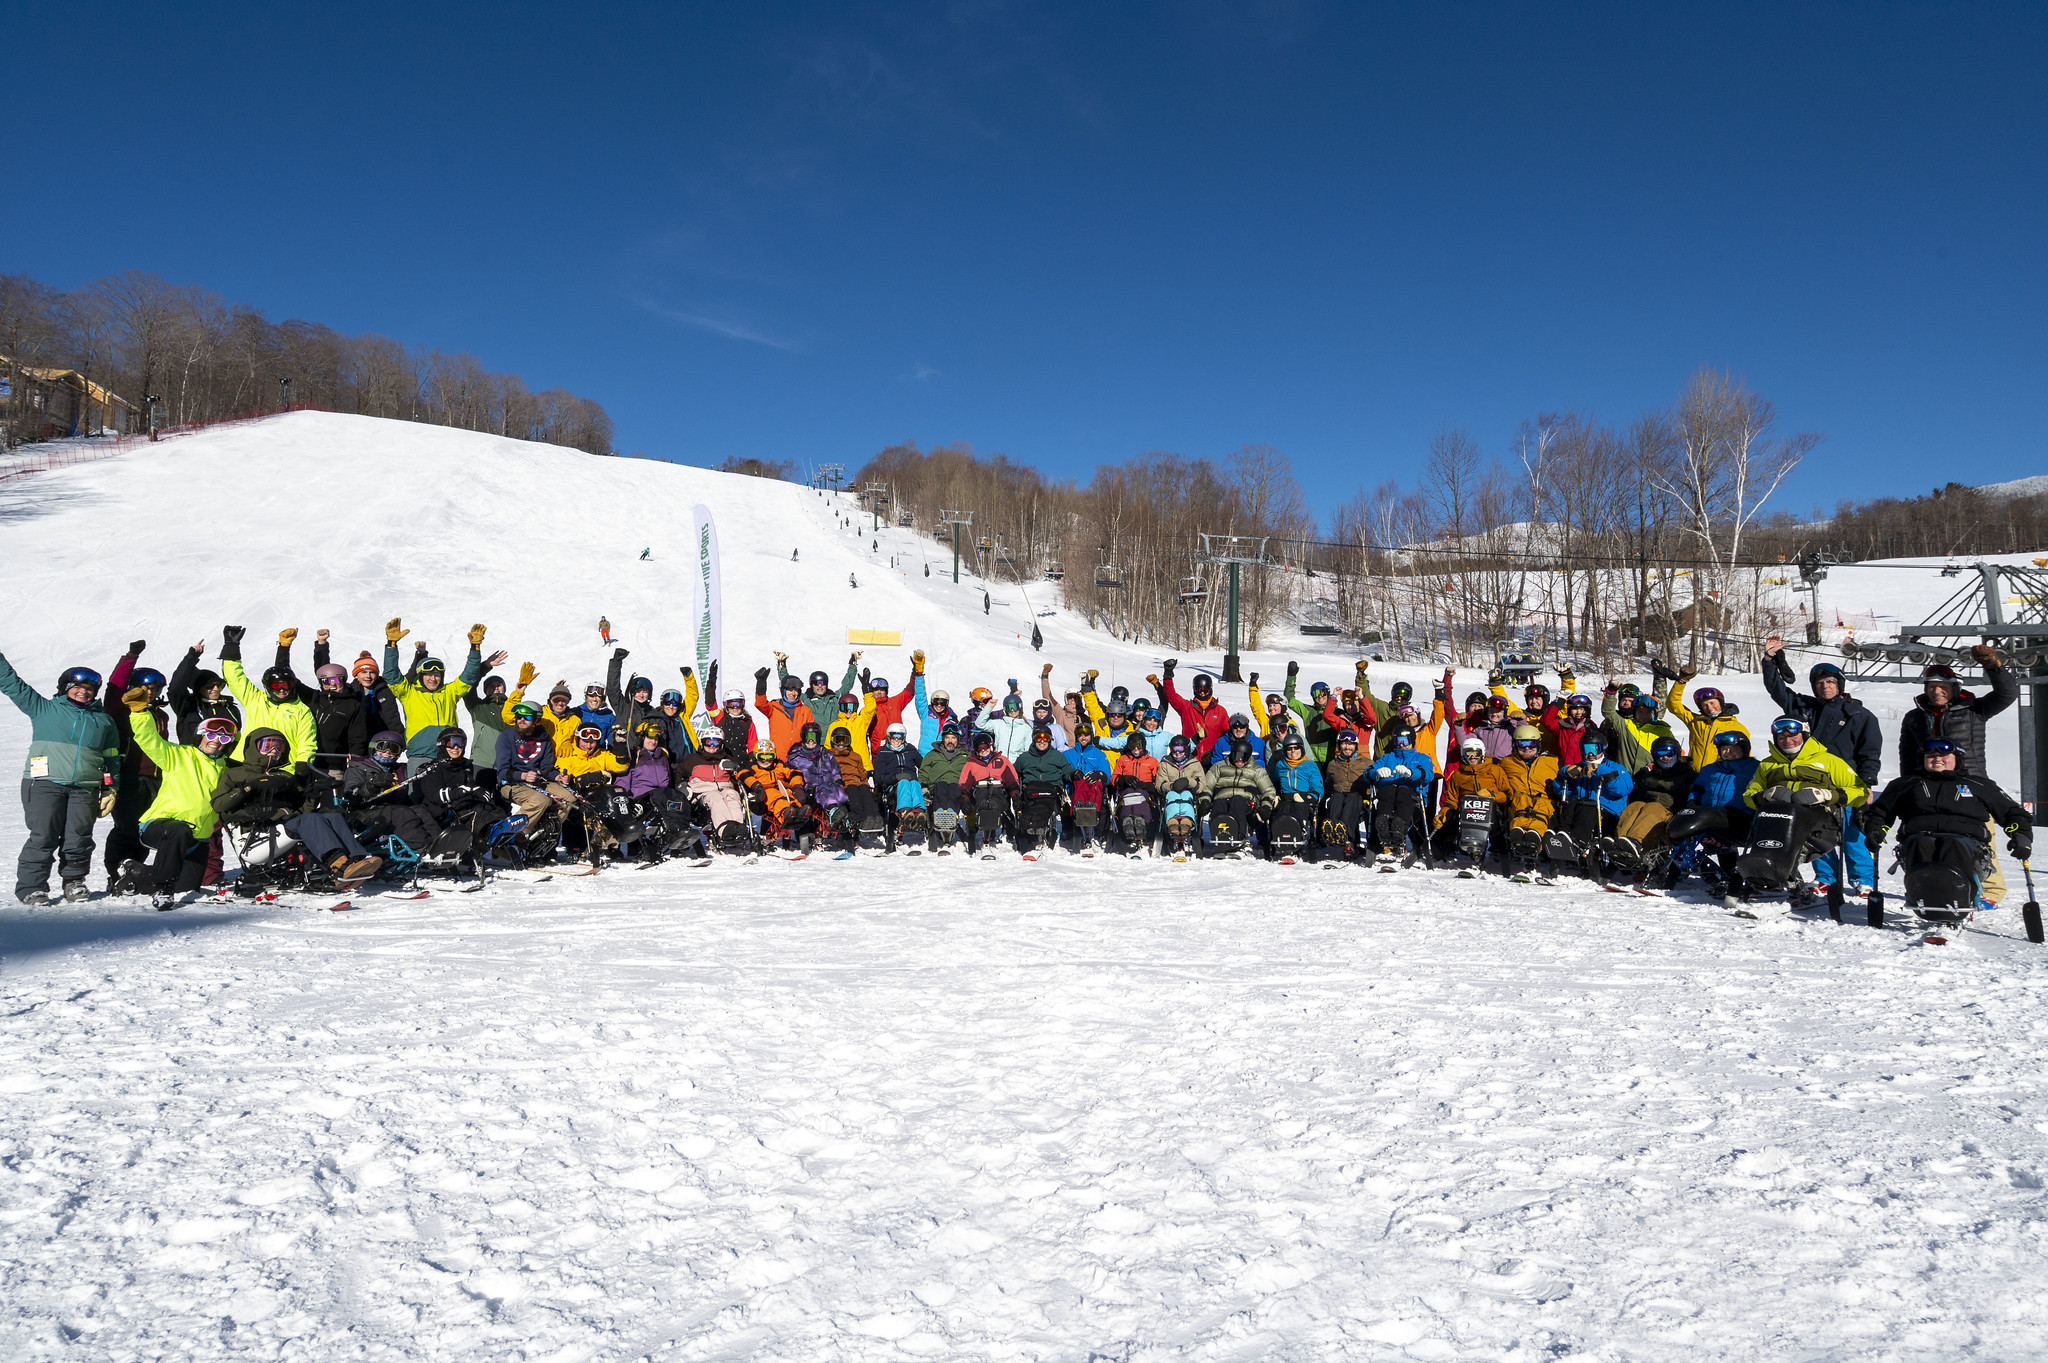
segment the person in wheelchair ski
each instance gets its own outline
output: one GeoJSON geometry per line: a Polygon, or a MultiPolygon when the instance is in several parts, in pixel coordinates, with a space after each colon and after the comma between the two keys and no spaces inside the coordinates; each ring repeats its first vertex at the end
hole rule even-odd
{"type": "Polygon", "coordinates": [[[1808,721],[1793,715],[1782,715],[1771,723],[1771,746],[1744,793],[1745,804],[1754,812],[1747,850],[1737,859],[1735,876],[1730,883],[1731,896],[1743,900],[1790,891],[1794,906],[1810,903],[1820,891],[1801,874],[1805,864],[1842,847],[1843,811],[1863,803],[1869,795],[1854,769],[1811,736],[1808,721]]]}
{"type": "Polygon", "coordinates": [[[1606,737],[1595,730],[1580,739],[1581,762],[1562,767],[1552,782],[1556,811],[1543,838],[1543,851],[1554,873],[1566,869],[1580,870],[1592,879],[1604,879],[1606,874],[1600,840],[1613,832],[1634,785],[1627,768],[1608,755],[1606,737]]]}
{"type": "Polygon", "coordinates": [[[1209,855],[1237,857],[1253,848],[1264,818],[1279,802],[1268,770],[1254,760],[1254,748],[1248,740],[1233,740],[1225,761],[1210,766],[1206,796],[1201,809],[1206,818],[1209,855]]]}
{"type": "Polygon", "coordinates": [[[921,776],[923,756],[908,740],[908,728],[899,718],[889,723],[883,741],[873,753],[873,778],[888,832],[889,845],[920,851],[926,841],[927,817],[925,794],[921,776]]]}
{"type": "Polygon", "coordinates": [[[1114,811],[1114,826],[1126,855],[1140,855],[1150,848],[1155,815],[1154,786],[1159,765],[1157,758],[1151,755],[1147,735],[1143,730],[1135,730],[1126,738],[1124,746],[1112,765],[1110,796],[1114,811]]]}
{"type": "Polygon", "coordinates": [[[1192,855],[1199,827],[1200,809],[1207,791],[1207,770],[1197,755],[1195,741],[1184,735],[1177,735],[1167,741],[1165,756],[1160,759],[1154,781],[1160,807],[1162,851],[1178,859],[1192,855]]]}
{"type": "Polygon", "coordinates": [[[1641,878],[1647,889],[1668,890],[1676,878],[1669,864],[1668,824],[1677,809],[1688,796],[1696,776],[1675,737],[1661,736],[1652,740],[1646,766],[1633,776],[1628,801],[1617,820],[1613,832],[1599,839],[1599,856],[1610,882],[1641,878]]]}
{"type": "Polygon", "coordinates": [[[1992,845],[1986,829],[1997,826],[2008,835],[2007,851],[2024,863],[2031,857],[2032,815],[1986,776],[1973,775],[1963,767],[1968,757],[1960,744],[1946,737],[1932,736],[1920,740],[1921,771],[1897,776],[1861,813],[1859,822],[1875,857],[1895,821],[1899,824],[1897,857],[1905,878],[1906,905],[1928,917],[1955,921],[1997,906],[1982,895],[1992,845]]]}
{"type": "Polygon", "coordinates": [[[963,767],[959,785],[967,798],[973,814],[973,826],[968,842],[968,851],[985,853],[1001,842],[1010,813],[1010,797],[1022,787],[1015,767],[997,749],[994,735],[984,729],[974,732],[971,755],[963,767]]]}
{"type": "Polygon", "coordinates": [[[1382,870],[1392,870],[1404,855],[1430,861],[1431,852],[1427,835],[1426,800],[1436,772],[1432,757],[1414,748],[1413,731],[1397,726],[1389,731],[1387,750],[1371,764],[1367,778],[1373,792],[1373,837],[1379,849],[1377,862],[1382,870]]]}
{"type": "MultiPolygon", "coordinates": [[[[747,800],[740,782],[738,759],[727,752],[725,728],[715,721],[705,721],[699,729],[696,746],[673,759],[673,774],[680,777],[694,824],[705,832],[705,849],[740,855],[755,851],[747,800]]],[[[663,827],[661,838],[664,847],[671,841],[672,820],[657,816],[663,827]]],[[[686,837],[679,840],[686,847],[692,840],[686,837]]]]}
{"type": "Polygon", "coordinates": [[[1021,787],[1018,818],[1018,844],[1021,853],[1031,853],[1058,845],[1062,832],[1062,819],[1068,787],[1076,771],[1056,745],[1050,723],[1034,727],[1028,748],[1014,761],[1021,787]]]}
{"type": "MultiPolygon", "coordinates": [[[[773,738],[763,734],[757,741],[752,763],[741,772],[741,779],[753,799],[749,802],[760,818],[761,837],[766,844],[806,856],[810,850],[819,825],[799,771],[778,756],[773,738]]],[[[668,832],[673,847],[683,835],[672,821],[668,832]]]]}
{"type": "Polygon", "coordinates": [[[1673,887],[1688,874],[1698,873],[1710,898],[1725,899],[1740,850],[1746,845],[1753,816],[1743,796],[1760,763],[1751,754],[1750,737],[1745,729],[1730,726],[1711,734],[1712,760],[1698,770],[1683,805],[1673,815],[1665,831],[1670,843],[1661,889],[1673,887]]]}
{"type": "Polygon", "coordinates": [[[279,730],[265,727],[245,734],[242,762],[224,767],[210,804],[224,821],[243,836],[238,849],[245,869],[237,890],[360,884],[376,874],[383,862],[360,843],[339,812],[313,806],[338,786],[334,778],[304,763],[288,766],[289,742],[279,730]]]}
{"type": "Polygon", "coordinates": [[[1486,740],[1480,733],[1466,733],[1458,746],[1456,764],[1446,771],[1433,839],[1433,855],[1439,863],[1462,857],[1474,871],[1482,867],[1488,852],[1498,846],[1508,802],[1504,763],[1490,756],[1486,740]]]}

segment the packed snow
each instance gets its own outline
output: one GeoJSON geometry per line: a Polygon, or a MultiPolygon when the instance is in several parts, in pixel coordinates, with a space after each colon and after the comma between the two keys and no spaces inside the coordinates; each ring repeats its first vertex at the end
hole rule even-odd
{"type": "MultiPolygon", "coordinates": [[[[628,870],[327,912],[322,903],[0,910],[0,1357],[537,1359],[2014,1358],[2037,1356],[2048,1321],[2048,1100],[2041,1075],[2048,960],[2002,912],[1949,948],[1812,915],[1748,924],[1704,903],[1426,873],[1061,857],[1032,862],[897,857],[628,870]]],[[[907,530],[840,528],[845,509],[802,488],[394,423],[303,413],[0,484],[0,651],[38,681],[77,660],[105,669],[138,636],[158,667],[225,623],[248,624],[254,658],[279,626],[331,627],[344,662],[394,613],[447,653],[473,620],[548,681],[601,675],[603,613],[650,677],[672,676],[682,657],[691,504],[712,506],[724,549],[727,669],[736,687],[781,647],[795,669],[844,670],[847,627],[905,631],[866,660],[901,685],[914,646],[954,694],[1054,663],[1056,686],[1089,665],[1140,689],[1159,652],[1089,632],[1040,588],[950,582],[950,557],[907,530]]],[[[1246,667],[1339,681],[1350,659],[1272,636],[1246,667]]],[[[1954,589],[1934,571],[1867,568],[1893,594],[1954,589]]],[[[21,763],[27,725],[0,712],[0,765],[21,763]]],[[[1751,715],[1772,713],[1752,676],[1727,683],[1751,715]]],[[[1425,686],[1423,665],[1381,672],[1425,686]]]]}

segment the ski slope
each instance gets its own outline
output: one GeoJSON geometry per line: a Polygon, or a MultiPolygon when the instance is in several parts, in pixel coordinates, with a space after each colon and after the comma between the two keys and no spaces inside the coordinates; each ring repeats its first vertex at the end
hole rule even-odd
{"type": "MultiPolygon", "coordinates": [[[[0,1358],[397,1359],[1929,1359],[2037,1357],[2048,1322],[2047,956],[2001,914],[1951,948],[1812,916],[1745,924],[1698,900],[1261,864],[892,858],[629,870],[330,912],[305,902],[148,912],[123,901],[0,915],[0,1358]]],[[[472,620],[549,682],[601,678],[600,613],[661,685],[682,660],[691,505],[712,506],[724,549],[726,655],[741,687],[775,647],[839,678],[848,627],[905,631],[867,661],[900,685],[916,645],[954,695],[1053,663],[1061,684],[1089,665],[1138,688],[1158,656],[1049,616],[1042,655],[1024,642],[1049,593],[950,580],[940,546],[904,531],[841,528],[847,509],[797,487],[367,419],[296,413],[0,486],[0,650],[34,679],[79,660],[104,668],[137,636],[160,668],[225,622],[247,624],[255,662],[278,627],[332,628],[344,663],[395,613],[453,663],[472,620]]],[[[1351,659],[1278,641],[1246,667],[1341,681],[1351,659]]],[[[1859,569],[1890,602],[1936,587],[1927,573],[1859,569]]],[[[19,769],[27,725],[0,711],[0,763],[19,769]]],[[[1752,714],[1771,714],[1752,678],[1729,687],[1752,714]]],[[[1374,668],[1422,687],[1428,669],[1374,668]]]]}

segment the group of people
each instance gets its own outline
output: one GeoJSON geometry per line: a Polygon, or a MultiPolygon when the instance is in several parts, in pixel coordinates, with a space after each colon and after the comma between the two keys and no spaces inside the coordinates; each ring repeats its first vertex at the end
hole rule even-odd
{"type": "Polygon", "coordinates": [[[1990,691],[1973,696],[1948,666],[1931,665],[1898,735],[1899,777],[1876,792],[1884,735],[1832,663],[1816,663],[1801,694],[1777,638],[1766,642],[1763,680],[1779,709],[1760,755],[1737,707],[1715,688],[1658,665],[1652,688],[1608,681],[1595,701],[1566,670],[1556,693],[1532,680],[1513,698],[1502,670],[1459,700],[1447,669],[1426,701],[1403,681],[1376,695],[1360,660],[1348,687],[1300,683],[1293,662],[1277,692],[1250,675],[1248,710],[1230,712],[1200,671],[1183,691],[1175,658],[1147,679],[1152,696],[1098,690],[1094,669],[1057,694],[1046,664],[1035,696],[973,687],[963,709],[928,683],[921,649],[900,689],[849,657],[843,675],[791,673],[785,653],[754,672],[752,695],[683,666],[673,687],[625,671],[629,650],[614,648],[604,683],[537,691],[530,662],[507,681],[476,624],[459,671],[419,645],[402,661],[403,621],[389,621],[381,654],[334,662],[326,629],[314,635],[310,682],[292,664],[297,629],[279,633],[273,663],[253,680],[243,664],[243,628],[225,627],[213,671],[200,641],[164,676],[134,641],[104,679],[89,667],[66,668],[46,697],[0,660],[0,687],[32,723],[16,898],[47,904],[54,861],[65,900],[85,899],[97,819],[112,819],[103,850],[110,889],[170,906],[226,877],[224,825],[246,882],[259,861],[344,887],[377,874],[386,858],[455,868],[777,852],[1048,853],[1373,860],[1389,871],[1419,860],[1543,881],[1568,872],[1660,891],[1697,872],[1715,896],[1867,894],[1875,879],[1873,850],[1897,823],[1910,884],[1975,906],[2004,895],[1992,843],[2001,828],[2015,857],[2031,854],[2031,819],[1984,771],[1985,721],[2015,702],[2017,685],[1991,647],[1973,649],[1990,691]]]}

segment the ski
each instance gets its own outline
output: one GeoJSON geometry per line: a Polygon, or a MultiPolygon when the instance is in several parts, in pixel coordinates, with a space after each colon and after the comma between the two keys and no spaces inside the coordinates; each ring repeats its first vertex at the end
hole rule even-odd
{"type": "Polygon", "coordinates": [[[326,911],[333,912],[342,912],[354,910],[357,906],[350,901],[345,900],[339,903],[326,906],[326,911]]]}
{"type": "Polygon", "coordinates": [[[405,894],[388,894],[379,897],[385,899],[399,901],[413,901],[426,899],[431,897],[431,891],[421,890],[415,893],[405,894]]]}
{"type": "Polygon", "coordinates": [[[838,861],[853,859],[856,854],[850,849],[834,855],[831,859],[838,861]]]}
{"type": "Polygon", "coordinates": [[[1292,866],[1298,864],[1298,859],[1292,855],[1280,857],[1277,864],[1284,866],[1292,866]]]}
{"type": "Polygon", "coordinates": [[[1034,862],[1038,859],[1036,853],[1025,853],[1021,855],[1021,859],[1026,862],[1034,862]]]}

